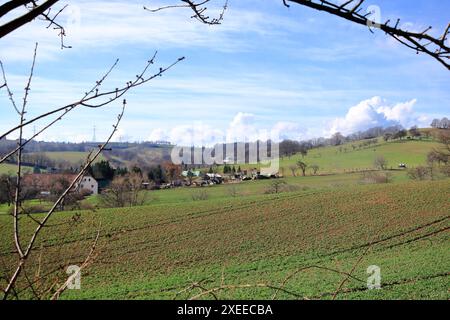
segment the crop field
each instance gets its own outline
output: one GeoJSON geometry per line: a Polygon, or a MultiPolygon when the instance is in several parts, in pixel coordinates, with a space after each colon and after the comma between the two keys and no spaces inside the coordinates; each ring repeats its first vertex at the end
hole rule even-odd
{"type": "MultiPolygon", "coordinates": [[[[183,201],[168,195],[167,200],[140,207],[57,213],[50,221],[51,227],[45,229],[27,270],[30,275],[52,271],[53,265],[81,264],[89,252],[98,230],[100,235],[92,265],[83,270],[81,290],[67,290],[62,297],[66,299],[179,299],[190,298],[207,299],[222,298],[277,299],[332,299],[340,286],[336,299],[358,298],[373,299],[450,299],[450,254],[448,250],[450,223],[450,180],[418,182],[406,181],[400,177],[396,183],[379,185],[361,185],[350,183],[329,187],[330,181],[325,181],[323,187],[299,189],[279,194],[263,194],[255,192],[244,197],[212,197],[204,201],[183,201]],[[381,290],[367,290],[367,267],[377,265],[381,271],[381,290]]],[[[6,216],[0,216],[0,258],[6,268],[16,262],[9,237],[12,226],[6,216]]],[[[20,226],[25,233],[30,233],[36,224],[24,216],[20,226]]],[[[324,180],[330,177],[310,177],[324,180]]]]}

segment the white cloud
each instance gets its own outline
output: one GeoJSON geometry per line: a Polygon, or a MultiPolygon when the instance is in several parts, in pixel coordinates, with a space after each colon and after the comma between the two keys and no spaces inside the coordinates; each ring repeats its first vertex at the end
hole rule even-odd
{"type": "MultiPolygon", "coordinates": [[[[58,22],[64,26],[66,30],[65,44],[74,47],[68,51],[72,53],[80,53],[90,49],[111,51],[121,45],[139,44],[142,50],[144,44],[156,49],[198,47],[223,52],[248,51],[253,48],[250,40],[235,36],[236,33],[249,33],[259,37],[275,36],[279,34],[281,29],[302,30],[306,32],[312,32],[306,26],[294,20],[257,11],[241,10],[236,6],[227,9],[226,19],[222,24],[214,26],[208,26],[191,19],[192,12],[188,9],[180,9],[164,10],[153,13],[143,10],[142,5],[134,2],[120,1],[91,1],[83,0],[69,5],[58,17],[58,22]]],[[[9,61],[29,61],[33,45],[37,41],[40,45],[39,55],[40,59],[54,59],[63,55],[60,49],[60,39],[54,30],[45,28],[48,24],[36,21],[13,32],[4,40],[0,50],[0,58],[9,61]]],[[[212,17],[219,15],[220,7],[210,6],[207,14],[212,17]]],[[[156,8],[164,5],[161,2],[151,1],[150,8],[156,8]]],[[[62,2],[59,6],[54,7],[55,12],[66,3],[62,2]]]]}
{"type": "Polygon", "coordinates": [[[326,133],[327,136],[339,132],[346,135],[360,131],[366,130],[375,127],[385,127],[399,124],[404,127],[408,128],[414,125],[419,125],[426,121],[426,117],[415,114],[414,107],[417,102],[417,99],[413,99],[409,101],[392,105],[380,97],[377,96],[370,99],[362,101],[357,105],[349,109],[345,117],[335,119],[332,124],[330,129],[326,133]]]}
{"type": "Polygon", "coordinates": [[[291,122],[278,122],[271,126],[264,128],[258,125],[257,119],[256,115],[250,113],[238,112],[231,120],[225,130],[200,122],[190,125],[181,125],[175,126],[169,129],[165,128],[159,128],[153,129],[147,139],[150,141],[165,140],[178,145],[187,146],[193,145],[198,146],[212,146],[217,143],[221,143],[225,142],[230,143],[234,142],[255,141],[259,139],[263,141],[270,139],[274,141],[280,141],[284,139],[295,139],[297,140],[304,139],[306,130],[302,129],[298,124],[291,122]]]}
{"type": "Polygon", "coordinates": [[[384,114],[387,120],[396,121],[406,127],[412,125],[417,124],[417,117],[413,109],[414,105],[417,103],[417,99],[414,99],[407,102],[399,103],[392,107],[386,106],[380,106],[377,110],[377,112],[384,114]]]}
{"type": "Polygon", "coordinates": [[[168,135],[166,133],[163,129],[159,128],[153,130],[152,131],[147,139],[150,141],[156,142],[157,141],[165,141],[169,139],[168,135]]]}
{"type": "Polygon", "coordinates": [[[279,137],[279,140],[283,140],[287,139],[298,140],[306,139],[306,132],[305,128],[302,128],[298,123],[290,122],[286,122],[282,121],[284,122],[277,122],[274,126],[272,130],[273,131],[275,135],[279,137]]]}
{"type": "Polygon", "coordinates": [[[255,120],[255,115],[250,113],[245,113],[239,112],[233,119],[229,125],[227,132],[227,142],[246,141],[254,141],[258,139],[258,132],[254,124],[255,120]]]}

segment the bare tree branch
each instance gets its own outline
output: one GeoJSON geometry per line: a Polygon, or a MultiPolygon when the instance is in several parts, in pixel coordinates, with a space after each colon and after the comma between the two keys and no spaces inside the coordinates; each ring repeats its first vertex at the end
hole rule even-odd
{"type": "MultiPolygon", "coordinates": [[[[19,128],[19,133],[18,146],[17,167],[16,188],[14,202],[13,220],[14,222],[14,241],[15,245],[21,259],[23,256],[23,251],[20,243],[19,222],[19,212],[21,204],[21,183],[22,155],[23,147],[22,143],[23,139],[23,127],[19,128]]],[[[25,94],[23,100],[22,108],[20,114],[20,124],[23,124],[25,118],[27,102],[29,92],[32,79],[34,73],[34,69],[36,60],[37,47],[38,47],[37,43],[36,43],[30,72],[27,84],[25,88],[25,94]]]]}
{"type": "Polygon", "coordinates": [[[144,6],[144,10],[152,12],[156,12],[167,9],[180,8],[190,8],[195,14],[190,18],[194,18],[205,24],[212,25],[216,25],[221,24],[224,17],[225,12],[228,7],[228,0],[225,0],[221,13],[219,14],[217,18],[212,18],[206,15],[207,8],[205,5],[211,1],[209,0],[205,0],[200,2],[196,2],[191,0],[179,0],[186,4],[164,6],[154,9],[150,9],[144,6]]]}
{"type": "Polygon", "coordinates": [[[100,108],[109,104],[121,98],[131,89],[142,85],[162,75],[177,64],[185,59],[183,56],[165,68],[160,68],[158,72],[145,78],[148,70],[154,63],[155,54],[151,60],[150,59],[142,72],[138,75],[136,75],[136,79],[132,81],[128,81],[125,86],[101,93],[95,89],[86,93],[82,99],[61,107],[57,108],[33,118],[15,127],[0,135],[0,140],[12,133],[39,120],[63,111],[69,108],[73,108],[81,106],[92,108],[100,108]],[[104,99],[99,102],[98,100],[102,98],[104,99]]]}
{"type": "Polygon", "coordinates": [[[3,299],[7,299],[17,280],[24,267],[25,264],[29,256],[32,251],[34,244],[39,234],[50,218],[56,210],[58,206],[65,198],[70,191],[75,187],[85,174],[90,166],[97,158],[105,148],[112,138],[116,132],[121,121],[125,110],[126,105],[126,101],[124,99],[121,112],[118,116],[115,124],[111,133],[104,144],[100,145],[98,150],[91,159],[89,156],[86,163],[77,175],[72,181],[68,187],[60,196],[56,201],[37,227],[33,233],[28,243],[26,250],[20,255],[20,259],[14,273],[11,277],[6,288],[5,287],[3,299]]]}
{"type": "MultiPolygon", "coordinates": [[[[431,26],[422,32],[410,32],[399,27],[400,19],[397,20],[395,25],[391,27],[389,19],[384,23],[379,23],[368,18],[372,13],[364,14],[360,13],[365,0],[354,0],[348,1],[341,5],[339,5],[331,1],[321,0],[286,0],[288,1],[320,11],[323,11],[361,25],[367,26],[372,31],[370,28],[378,28],[393,38],[409,48],[414,50],[418,53],[425,53],[433,58],[450,70],[450,48],[448,44],[448,37],[450,30],[450,23],[441,37],[436,38],[427,33],[431,30],[431,26]]],[[[283,0],[284,5],[290,6],[283,0]]]]}
{"type": "MultiPolygon", "coordinates": [[[[0,26],[0,39],[7,35],[38,17],[52,6],[58,2],[58,0],[47,0],[42,4],[36,7],[28,12],[0,26]]],[[[2,9],[7,13],[20,6],[28,3],[32,3],[35,1],[9,1],[10,3],[3,4],[2,9]],[[18,4],[13,4],[13,2],[18,2],[18,4]]]]}
{"type": "Polygon", "coordinates": [[[17,8],[32,2],[33,1],[27,0],[15,0],[13,1],[8,1],[0,6],[0,18],[10,12],[17,8]]]}
{"type": "Polygon", "coordinates": [[[0,89],[4,87],[7,91],[9,99],[11,102],[14,109],[17,113],[19,116],[20,114],[20,112],[17,106],[13,97],[13,94],[9,87],[5,72],[5,70],[2,62],[0,59],[0,67],[2,71],[2,75],[3,77],[4,83],[0,88],[0,89]]]}
{"type": "MultiPolygon", "coordinates": [[[[62,114],[38,131],[29,139],[23,142],[22,147],[24,147],[31,141],[41,134],[56,123],[61,120],[76,107],[74,105],[73,107],[69,107],[63,110],[62,114]]],[[[111,73],[116,66],[118,65],[119,59],[117,59],[109,70],[104,74],[100,80],[96,81],[95,85],[86,93],[85,92],[84,98],[96,91],[102,84],[111,73]]],[[[20,146],[18,146],[7,154],[0,158],[0,163],[5,161],[12,156],[19,150],[20,146]]],[[[3,66],[0,60],[0,64],[3,69],[3,66]]]]}
{"type": "Polygon", "coordinates": [[[229,285],[225,284],[224,273],[222,272],[221,282],[220,286],[209,288],[204,284],[208,279],[203,279],[193,283],[179,292],[178,291],[174,297],[174,299],[186,292],[189,295],[195,290],[200,290],[200,292],[196,294],[188,296],[188,300],[196,300],[206,296],[210,296],[216,300],[219,300],[219,296],[216,294],[222,291],[239,289],[266,288],[274,291],[272,298],[272,300],[276,300],[279,293],[281,292],[298,299],[310,300],[309,298],[304,296],[297,292],[286,289],[286,285],[295,276],[303,272],[314,269],[322,270],[346,276],[347,281],[350,278],[359,282],[366,283],[363,280],[355,277],[350,273],[343,272],[336,269],[318,265],[309,265],[300,268],[291,273],[283,280],[281,284],[277,285],[266,283],[245,284],[229,285]]]}

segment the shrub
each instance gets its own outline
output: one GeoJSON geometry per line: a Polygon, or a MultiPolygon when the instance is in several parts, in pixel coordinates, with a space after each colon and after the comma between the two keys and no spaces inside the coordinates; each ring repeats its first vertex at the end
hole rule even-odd
{"type": "Polygon", "coordinates": [[[287,183],[283,180],[273,180],[267,188],[266,187],[265,194],[275,194],[280,193],[286,191],[286,189],[287,183]]]}
{"type": "Polygon", "coordinates": [[[379,155],[374,160],[374,164],[375,168],[382,170],[384,170],[386,169],[388,165],[388,161],[383,157],[385,156],[379,155]]]}
{"type": "Polygon", "coordinates": [[[441,173],[448,177],[450,177],[450,165],[446,165],[442,167],[441,166],[440,171],[441,173]]]}
{"type": "Polygon", "coordinates": [[[408,170],[408,176],[413,180],[425,180],[429,178],[431,178],[431,172],[430,168],[423,166],[418,166],[420,167],[413,168],[408,170]]]}
{"type": "Polygon", "coordinates": [[[201,191],[193,192],[191,196],[193,201],[201,201],[208,200],[209,196],[206,190],[199,190],[201,191]]]}
{"type": "Polygon", "coordinates": [[[372,184],[383,184],[390,183],[391,181],[391,175],[387,173],[371,172],[364,172],[361,180],[363,183],[372,184]]]}
{"type": "Polygon", "coordinates": [[[236,185],[232,184],[232,185],[227,186],[226,191],[228,195],[232,197],[236,197],[239,196],[239,193],[237,188],[236,185]]]}
{"type": "MultiPolygon", "coordinates": [[[[31,205],[23,205],[22,208],[21,213],[24,214],[28,214],[43,213],[48,211],[48,207],[38,204],[35,204],[31,205]]],[[[8,212],[9,214],[13,214],[14,206],[10,206],[12,207],[9,207],[8,212]]]]}
{"type": "Polygon", "coordinates": [[[79,208],[82,210],[90,211],[94,211],[98,208],[96,206],[90,203],[86,202],[82,202],[81,204],[80,202],[79,208]]]}

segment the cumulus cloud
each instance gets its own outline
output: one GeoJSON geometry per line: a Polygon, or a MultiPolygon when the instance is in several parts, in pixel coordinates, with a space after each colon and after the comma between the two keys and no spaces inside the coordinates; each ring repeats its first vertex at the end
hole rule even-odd
{"type": "Polygon", "coordinates": [[[165,130],[161,129],[162,128],[158,128],[153,130],[152,130],[148,138],[149,141],[165,141],[169,139],[167,134],[166,134],[165,130]]]}
{"type": "Polygon", "coordinates": [[[223,134],[220,130],[216,129],[209,125],[200,122],[190,125],[180,125],[169,128],[159,128],[153,129],[147,139],[149,141],[169,141],[174,144],[186,146],[197,145],[210,146],[215,144],[224,140],[223,134]]]}
{"type": "Polygon", "coordinates": [[[254,141],[258,139],[258,131],[255,126],[255,115],[250,113],[245,113],[239,112],[233,119],[230,124],[228,128],[226,138],[227,136],[227,142],[244,141],[254,141]]]}
{"type": "Polygon", "coordinates": [[[417,102],[417,99],[413,99],[409,101],[398,103],[393,105],[380,97],[377,96],[370,99],[362,101],[357,105],[350,108],[345,116],[345,117],[335,119],[326,134],[329,135],[339,132],[346,135],[371,128],[376,127],[386,127],[399,124],[406,128],[423,123],[426,119],[422,116],[415,114],[414,107],[417,102]]]}
{"type": "Polygon", "coordinates": [[[277,122],[274,126],[272,130],[273,134],[278,137],[278,140],[284,140],[289,139],[296,140],[300,140],[305,138],[306,132],[305,128],[303,128],[297,123],[292,122],[288,122],[282,121],[284,122],[277,122]]]}
{"type": "Polygon", "coordinates": [[[149,141],[165,140],[178,145],[187,146],[191,145],[200,146],[211,146],[217,143],[250,142],[258,140],[264,141],[268,139],[275,141],[280,141],[284,139],[295,139],[300,140],[305,132],[298,124],[291,122],[278,122],[273,125],[266,128],[262,128],[258,126],[256,114],[239,112],[231,120],[224,131],[216,127],[199,122],[192,125],[181,125],[173,127],[169,129],[157,128],[153,130],[148,137],[149,141]]]}

